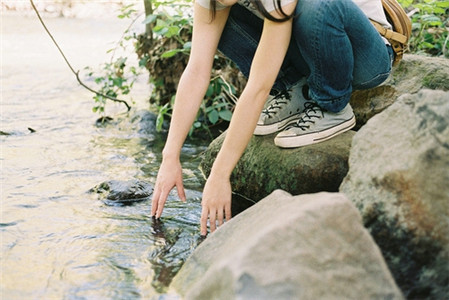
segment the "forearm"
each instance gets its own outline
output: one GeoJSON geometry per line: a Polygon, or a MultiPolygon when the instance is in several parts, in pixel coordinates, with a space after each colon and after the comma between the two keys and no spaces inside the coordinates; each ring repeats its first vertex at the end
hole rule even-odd
{"type": "Polygon", "coordinates": [[[194,21],[192,39],[192,47],[188,64],[180,79],[176,95],[172,118],[166,144],[163,151],[163,159],[172,158],[179,159],[182,146],[197,114],[200,105],[209,84],[211,70],[218,43],[230,9],[218,11],[215,20],[211,22],[209,11],[196,3],[194,6],[194,21]]]}
{"type": "Polygon", "coordinates": [[[180,152],[183,144],[196,116],[203,98],[209,82],[210,72],[199,73],[191,68],[187,67],[180,80],[176,94],[175,102],[168,135],[166,143],[163,152],[163,158],[179,159],[180,152]]]}
{"type": "Polygon", "coordinates": [[[211,171],[211,175],[218,175],[224,177],[229,177],[243,153],[251,138],[255,129],[257,121],[259,117],[266,99],[270,90],[266,89],[258,89],[254,90],[247,87],[243,92],[236,106],[230,125],[226,134],[226,137],[221,149],[214,163],[211,171]]]}
{"type": "MultiPolygon", "coordinates": [[[[248,82],[238,102],[229,128],[225,140],[212,168],[211,173],[212,176],[224,176],[229,177],[231,173],[244,151],[253,133],[264,104],[266,99],[278,73],[289,44],[291,33],[291,20],[283,23],[275,23],[265,20],[263,33],[252,63],[248,82]]],[[[294,7],[294,3],[288,6],[291,11],[294,7]]]]}

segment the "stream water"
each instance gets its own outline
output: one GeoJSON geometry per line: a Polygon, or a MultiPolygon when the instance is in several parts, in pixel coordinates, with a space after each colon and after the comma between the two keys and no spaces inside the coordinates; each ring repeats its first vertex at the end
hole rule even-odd
{"type": "MultiPolygon", "coordinates": [[[[1,50],[1,155],[1,218],[0,223],[1,245],[1,299],[148,299],[165,292],[167,286],[184,261],[200,241],[199,226],[202,179],[197,169],[198,155],[207,146],[201,143],[185,145],[183,155],[187,203],[178,202],[176,193],[170,195],[161,223],[149,218],[150,202],[146,201],[129,206],[107,206],[87,190],[104,181],[136,179],[154,183],[164,141],[163,135],[154,137],[139,133],[135,109],[128,116],[123,105],[109,105],[109,112],[114,118],[112,125],[99,127],[94,124],[98,116],[92,112],[92,94],[80,87],[35,16],[2,15],[1,50]]],[[[116,18],[86,19],[48,18],[47,25],[75,68],[82,69],[86,66],[96,66],[108,59],[106,51],[120,36],[129,23],[116,18]]],[[[149,90],[144,77],[134,90],[135,107],[146,108],[149,90]]]]}

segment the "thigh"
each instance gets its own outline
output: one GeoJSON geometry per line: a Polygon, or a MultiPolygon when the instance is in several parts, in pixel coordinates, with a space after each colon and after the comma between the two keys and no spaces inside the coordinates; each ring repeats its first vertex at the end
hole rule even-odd
{"type": "MultiPolygon", "coordinates": [[[[241,5],[236,4],[232,6],[229,17],[224,29],[219,43],[218,48],[222,53],[236,64],[245,77],[248,77],[252,61],[259,43],[263,28],[263,20],[258,17],[241,5]]],[[[299,51],[294,43],[290,43],[290,47],[282,65],[274,86],[275,89],[282,90],[291,86],[301,78],[306,75],[308,69],[299,53],[299,51]]]]}
{"type": "Polygon", "coordinates": [[[385,42],[360,8],[352,0],[300,0],[297,6],[296,13],[297,17],[294,22],[294,34],[299,48],[311,70],[312,75],[317,77],[317,81],[329,76],[331,84],[343,87],[349,84],[355,89],[369,88],[379,84],[387,78],[391,70],[391,58],[385,42]],[[336,75],[326,74],[331,71],[336,75]]]}

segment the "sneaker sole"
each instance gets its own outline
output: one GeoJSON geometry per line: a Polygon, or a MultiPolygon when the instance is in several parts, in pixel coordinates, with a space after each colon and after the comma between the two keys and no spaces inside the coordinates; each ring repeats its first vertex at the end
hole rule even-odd
{"type": "Polygon", "coordinates": [[[305,146],[325,141],[345,132],[351,129],[355,126],[356,122],[355,115],[352,118],[336,126],[323,131],[297,136],[286,136],[280,137],[276,136],[274,140],[276,146],[283,148],[293,148],[305,146]]]}
{"type": "Polygon", "coordinates": [[[257,125],[254,132],[254,135],[268,135],[282,130],[288,126],[292,122],[297,120],[300,114],[295,114],[279,122],[268,125],[257,125]]]}

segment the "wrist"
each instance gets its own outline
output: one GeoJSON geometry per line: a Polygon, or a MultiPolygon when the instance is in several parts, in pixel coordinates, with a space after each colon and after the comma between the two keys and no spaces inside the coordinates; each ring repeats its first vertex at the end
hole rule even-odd
{"type": "Polygon", "coordinates": [[[174,151],[170,149],[166,149],[164,148],[162,152],[162,159],[166,161],[179,161],[180,157],[180,152],[178,151],[174,151]]]}
{"type": "Polygon", "coordinates": [[[232,173],[232,169],[226,168],[221,168],[218,166],[214,164],[209,175],[209,178],[213,177],[213,178],[225,180],[230,180],[231,175],[232,173]]]}

